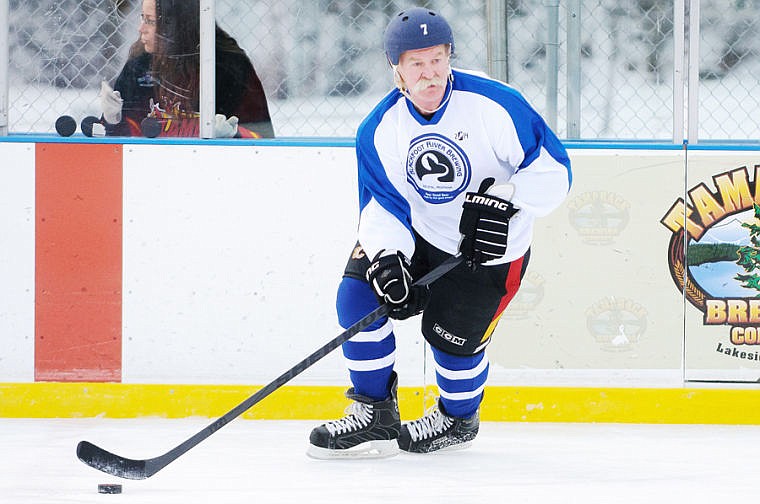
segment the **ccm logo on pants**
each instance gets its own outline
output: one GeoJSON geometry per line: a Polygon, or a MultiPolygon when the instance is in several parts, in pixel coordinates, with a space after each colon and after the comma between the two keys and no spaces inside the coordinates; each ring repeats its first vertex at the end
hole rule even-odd
{"type": "Polygon", "coordinates": [[[446,330],[436,323],[433,327],[434,332],[441,337],[449,342],[458,346],[463,346],[466,340],[465,339],[452,334],[446,330]]]}

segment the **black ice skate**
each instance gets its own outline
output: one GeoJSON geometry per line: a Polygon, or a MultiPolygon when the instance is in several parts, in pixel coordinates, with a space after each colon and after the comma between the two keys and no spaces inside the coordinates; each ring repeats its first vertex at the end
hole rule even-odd
{"type": "Polygon", "coordinates": [[[369,398],[355,393],[352,387],[346,393],[346,397],[354,401],[347,415],[339,420],[328,422],[312,430],[310,437],[310,445],[306,455],[319,459],[350,458],[381,458],[398,454],[397,440],[401,428],[397,397],[397,377],[394,371],[392,378],[390,397],[382,401],[374,401],[369,398]]]}
{"type": "Polygon", "coordinates": [[[440,450],[464,449],[471,445],[479,430],[479,411],[470,417],[465,419],[449,416],[444,410],[439,400],[439,405],[419,419],[402,425],[398,440],[399,448],[407,452],[416,453],[427,453],[440,450]]]}

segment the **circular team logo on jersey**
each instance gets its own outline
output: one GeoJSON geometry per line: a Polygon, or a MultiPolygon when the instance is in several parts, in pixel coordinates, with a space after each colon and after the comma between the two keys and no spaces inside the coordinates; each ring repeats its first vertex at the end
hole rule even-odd
{"type": "Polygon", "coordinates": [[[411,141],[407,159],[407,179],[426,202],[434,204],[444,203],[454,200],[467,186],[471,176],[471,168],[468,158],[458,145],[447,138],[433,133],[420,136],[411,141]]]}

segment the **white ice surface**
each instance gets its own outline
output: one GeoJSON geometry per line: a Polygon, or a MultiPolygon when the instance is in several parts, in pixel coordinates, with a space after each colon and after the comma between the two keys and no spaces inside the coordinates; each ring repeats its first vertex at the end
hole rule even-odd
{"type": "Polygon", "coordinates": [[[759,426],[483,423],[480,434],[470,450],[416,456],[407,454],[380,460],[318,461],[304,456],[308,435],[315,422],[235,420],[152,477],[143,481],[120,480],[85,466],[74,456],[77,442],[84,439],[123,456],[144,459],[160,455],[210,423],[209,419],[60,419],[0,419],[0,503],[161,504],[218,503],[223,504],[340,503],[424,504],[429,503],[584,503],[654,503],[685,504],[754,502],[757,494],[756,472],[760,434],[759,426]],[[122,483],[122,495],[97,494],[98,483],[122,483]]]}

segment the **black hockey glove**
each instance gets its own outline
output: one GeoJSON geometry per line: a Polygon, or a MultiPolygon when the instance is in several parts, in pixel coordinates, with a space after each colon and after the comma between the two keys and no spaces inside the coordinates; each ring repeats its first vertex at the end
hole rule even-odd
{"type": "Polygon", "coordinates": [[[507,245],[509,220],[518,211],[511,202],[485,193],[494,182],[494,178],[488,178],[483,180],[477,193],[467,192],[459,225],[459,231],[463,235],[458,249],[469,265],[474,265],[502,257],[506,251],[507,245]]]}
{"type": "Polygon", "coordinates": [[[421,312],[427,303],[429,290],[426,286],[413,286],[411,276],[408,270],[410,262],[401,252],[381,250],[375,257],[366,273],[366,277],[380,303],[389,305],[389,317],[401,320],[406,319],[421,312]]]}

